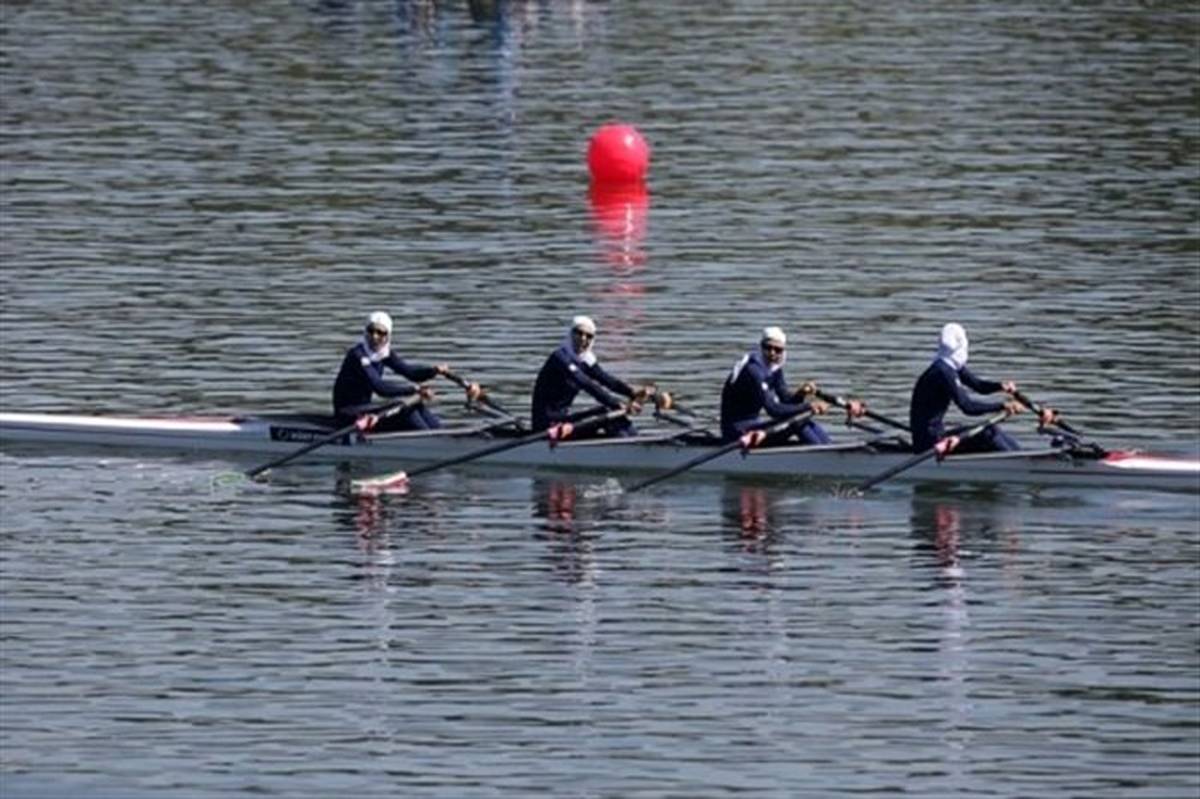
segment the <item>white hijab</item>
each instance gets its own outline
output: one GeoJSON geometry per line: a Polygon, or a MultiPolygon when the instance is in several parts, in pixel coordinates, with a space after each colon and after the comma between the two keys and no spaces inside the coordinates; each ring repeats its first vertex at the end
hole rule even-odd
{"type": "Polygon", "coordinates": [[[771,375],[783,368],[786,363],[787,356],[786,349],[778,364],[769,364],[761,350],[762,343],[768,340],[786,347],[786,336],[779,327],[769,327],[764,329],[757,349],[746,354],[735,363],[730,374],[730,382],[736,382],[741,372],[753,357],[766,368],[771,375]]]}
{"type": "Polygon", "coordinates": [[[359,341],[366,361],[372,363],[378,363],[388,358],[390,354],[390,336],[378,350],[372,350],[371,341],[365,332],[359,341]]]}
{"type": "Polygon", "coordinates": [[[364,355],[362,361],[364,366],[370,363],[378,363],[388,358],[390,354],[390,347],[393,324],[391,317],[386,312],[376,311],[369,314],[360,343],[364,355]],[[388,337],[379,350],[372,350],[372,342],[366,331],[374,326],[385,329],[388,333],[388,337]]]}
{"type": "Polygon", "coordinates": [[[592,349],[594,338],[586,344],[582,351],[576,351],[572,333],[577,328],[581,328],[595,335],[595,326],[589,317],[577,316],[572,320],[572,324],[568,326],[561,346],[567,351],[589,366],[594,366],[598,359],[592,349]]]}
{"type": "Polygon", "coordinates": [[[957,371],[962,369],[968,362],[968,340],[964,328],[956,323],[948,323],[941,330],[937,353],[937,358],[945,362],[957,371]]]}

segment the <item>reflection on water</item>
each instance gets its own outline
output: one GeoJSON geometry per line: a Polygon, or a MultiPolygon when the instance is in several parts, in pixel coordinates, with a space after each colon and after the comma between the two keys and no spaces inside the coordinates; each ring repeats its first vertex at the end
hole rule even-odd
{"type": "Polygon", "coordinates": [[[771,497],[766,488],[729,481],[725,486],[722,507],[729,522],[729,530],[737,532],[739,542],[745,551],[767,554],[771,547],[772,540],[776,533],[771,518],[771,497]]]}
{"type": "Polygon", "coordinates": [[[962,509],[953,503],[922,497],[920,491],[915,491],[913,497],[912,529],[915,536],[925,537],[927,543],[917,551],[931,546],[940,593],[941,625],[937,640],[936,676],[946,709],[940,720],[941,739],[946,751],[944,760],[955,784],[963,784],[967,753],[978,725],[968,685],[972,666],[971,653],[974,643],[971,636],[968,574],[962,563],[963,531],[962,509]]]}
{"type": "Polygon", "coordinates": [[[912,488],[910,523],[915,542],[914,554],[930,554],[940,583],[948,586],[957,585],[966,575],[968,561],[983,549],[1002,563],[1017,561],[1021,548],[1021,514],[1030,510],[1035,494],[1027,494],[1016,488],[977,488],[954,495],[934,486],[918,484],[912,488]]]}
{"type": "Polygon", "coordinates": [[[571,584],[594,587],[597,576],[597,567],[593,538],[586,528],[586,520],[582,525],[577,518],[580,490],[574,482],[552,478],[539,478],[532,481],[533,503],[533,516],[540,521],[541,532],[537,537],[546,543],[547,553],[544,558],[550,563],[556,578],[571,584]]]}
{"type": "Polygon", "coordinates": [[[618,280],[614,289],[617,293],[641,294],[645,286],[632,279],[646,266],[647,256],[644,247],[650,203],[649,190],[643,185],[608,186],[592,184],[588,194],[593,227],[603,262],[612,268],[613,274],[618,280]]]}

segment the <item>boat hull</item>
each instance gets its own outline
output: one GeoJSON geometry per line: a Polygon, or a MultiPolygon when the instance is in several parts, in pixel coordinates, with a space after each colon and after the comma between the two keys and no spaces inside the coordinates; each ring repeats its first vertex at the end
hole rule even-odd
{"type": "MultiPolygon", "coordinates": [[[[54,414],[0,413],[0,442],[63,446],[109,447],[268,457],[283,456],[329,433],[329,427],[297,417],[134,418],[54,414]]],[[[1200,492],[1200,460],[1122,451],[1102,458],[1088,452],[1046,451],[953,456],[941,462],[931,459],[893,478],[898,480],[967,483],[1011,483],[1094,486],[1200,492]]],[[[683,442],[669,435],[563,443],[553,448],[539,441],[480,458],[479,464],[604,472],[668,470],[713,449],[709,446],[683,442]]],[[[736,450],[696,466],[696,473],[862,481],[910,458],[908,453],[883,451],[876,445],[863,442],[843,445],[771,448],[751,451],[746,457],[736,450]]],[[[350,435],[305,454],[303,462],[378,461],[402,467],[457,457],[493,444],[498,440],[478,427],[362,436],[350,435]]]]}

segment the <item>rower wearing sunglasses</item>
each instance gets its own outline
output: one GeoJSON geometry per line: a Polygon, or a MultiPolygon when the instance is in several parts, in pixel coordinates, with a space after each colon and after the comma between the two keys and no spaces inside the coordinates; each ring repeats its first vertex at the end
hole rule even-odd
{"type": "MultiPolygon", "coordinates": [[[[441,426],[440,419],[427,406],[435,397],[433,389],[426,385],[413,385],[451,373],[448,364],[424,365],[407,362],[391,349],[392,319],[386,312],[376,311],[369,316],[361,339],[349,348],[344,358],[333,388],[334,410],[340,424],[346,424],[365,414],[370,414],[380,406],[372,402],[376,395],[386,398],[404,397],[419,394],[422,401],[381,421],[375,430],[412,430],[433,429],[441,426]],[[385,380],[383,376],[385,366],[413,383],[403,383],[385,380]]],[[[468,400],[477,399],[481,393],[480,385],[471,383],[466,386],[468,400]]]]}
{"type": "Polygon", "coordinates": [[[531,419],[533,432],[553,429],[554,438],[587,438],[636,435],[636,429],[627,416],[620,416],[598,425],[576,431],[574,423],[586,418],[624,407],[631,415],[640,412],[642,403],[653,393],[653,387],[645,386],[635,389],[603,368],[592,348],[598,330],[591,317],[579,315],[573,318],[560,346],[549,355],[536,378],[531,405],[531,419]],[[581,389],[599,403],[599,407],[572,413],[571,406],[581,389]],[[627,398],[624,403],[617,396],[627,398]]]}
{"type": "MultiPolygon", "coordinates": [[[[795,393],[788,387],[784,373],[786,358],[786,336],[780,327],[771,326],[763,329],[758,350],[750,351],[737,361],[723,385],[721,397],[721,427],[723,440],[730,442],[754,432],[758,437],[752,445],[782,445],[794,439],[802,444],[811,445],[831,443],[831,438],[824,428],[810,418],[801,420],[781,431],[765,435],[762,430],[783,420],[811,411],[817,415],[825,414],[829,406],[823,401],[805,398],[816,390],[814,385],[808,383],[795,393]]],[[[851,417],[862,416],[866,406],[856,400],[850,400],[847,409],[851,417]]]]}

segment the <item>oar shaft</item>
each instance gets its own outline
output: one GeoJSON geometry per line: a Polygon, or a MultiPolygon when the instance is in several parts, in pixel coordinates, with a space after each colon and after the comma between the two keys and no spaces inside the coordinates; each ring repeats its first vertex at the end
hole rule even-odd
{"type": "Polygon", "coordinates": [[[638,482],[626,489],[627,493],[635,492],[671,478],[704,463],[715,459],[742,446],[739,439],[719,447],[715,450],[696,457],[680,465],[659,474],[638,482]]]}
{"type": "Polygon", "coordinates": [[[685,415],[700,419],[705,418],[705,415],[696,412],[688,407],[672,401],[669,409],[685,415]]]}
{"type": "Polygon", "coordinates": [[[654,416],[677,426],[691,429],[695,428],[694,422],[689,421],[670,411],[660,411],[655,411],[654,416]]]}
{"type": "MultiPolygon", "coordinates": [[[[669,410],[699,419],[705,420],[709,419],[703,414],[698,413],[690,408],[678,403],[672,395],[669,407],[655,412],[660,414],[665,410],[669,410]]],[[[670,393],[660,389],[656,386],[653,386],[652,390],[646,399],[670,393]]]]}
{"type": "Polygon", "coordinates": [[[935,446],[901,463],[882,472],[857,486],[856,491],[864,492],[885,481],[893,476],[909,469],[937,455],[937,447],[935,446]]]}
{"type": "MultiPolygon", "coordinates": [[[[542,440],[550,437],[550,428],[472,451],[456,457],[440,461],[408,471],[406,471],[409,478],[475,460],[542,440]]],[[[594,416],[574,424],[575,431],[586,430],[625,415],[627,411],[622,408],[598,416],[594,416]]]]}
{"type": "Polygon", "coordinates": [[[504,441],[448,459],[410,470],[406,470],[407,476],[412,477],[485,457],[489,455],[515,448],[543,439],[548,435],[547,431],[540,431],[535,433],[504,441]]]}
{"type": "MultiPolygon", "coordinates": [[[[1031,399],[1020,391],[1016,391],[1013,395],[1019,402],[1040,416],[1044,410],[1044,406],[1031,399]]],[[[1077,435],[1082,435],[1075,428],[1060,419],[1056,419],[1053,424],[1070,434],[1077,435]]]]}
{"type": "MultiPolygon", "coordinates": [[[[512,414],[497,402],[490,397],[486,392],[482,392],[477,401],[483,406],[510,418],[515,418],[512,414]]],[[[470,381],[453,372],[446,372],[445,377],[465,390],[469,387],[470,381]]]]}
{"type": "MultiPolygon", "coordinates": [[[[857,486],[856,490],[860,493],[865,492],[888,479],[921,463],[937,455],[940,447],[951,436],[946,436],[924,452],[918,454],[901,463],[887,469],[857,486]]],[[[1005,420],[1008,416],[1007,411],[994,415],[984,422],[955,435],[961,440],[966,440],[980,434],[989,428],[1005,420]]]]}
{"type": "MultiPolygon", "coordinates": [[[[719,447],[713,451],[702,454],[664,472],[638,482],[626,489],[626,493],[636,492],[694,468],[706,462],[714,460],[742,446],[740,438],[719,447]]],[[[806,411],[773,424],[763,430],[768,436],[782,432],[792,425],[801,424],[809,420],[813,415],[813,411],[806,411]]]]}
{"type": "MultiPolygon", "coordinates": [[[[265,464],[259,466],[245,472],[246,476],[252,478],[300,457],[318,448],[354,432],[358,427],[358,420],[353,423],[349,424],[313,441],[290,453],[265,464]]],[[[420,394],[414,394],[404,399],[384,406],[377,410],[374,414],[380,419],[387,418],[421,401],[420,394]]]]}
{"type": "MultiPolygon", "coordinates": [[[[909,426],[903,423],[866,408],[864,415],[869,418],[907,432],[911,432],[909,426]]],[[[830,394],[821,390],[816,390],[816,396],[821,400],[842,408],[847,408],[849,404],[849,400],[841,396],[830,394]]]]}
{"type": "Polygon", "coordinates": [[[246,476],[253,478],[263,473],[302,456],[320,447],[355,431],[358,423],[352,423],[310,443],[288,454],[254,468],[245,472],[246,476]]]}

